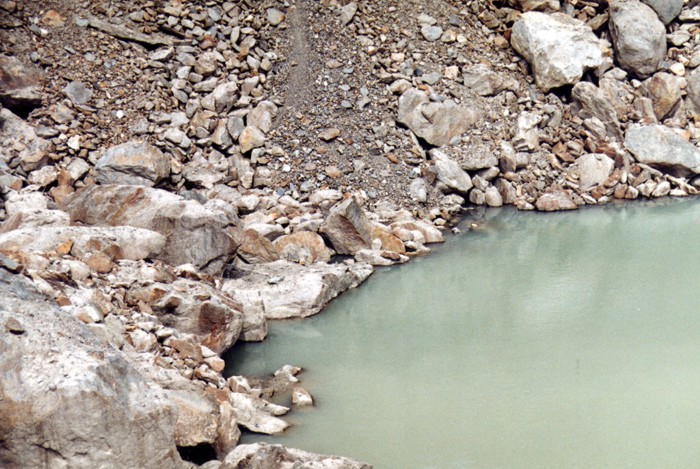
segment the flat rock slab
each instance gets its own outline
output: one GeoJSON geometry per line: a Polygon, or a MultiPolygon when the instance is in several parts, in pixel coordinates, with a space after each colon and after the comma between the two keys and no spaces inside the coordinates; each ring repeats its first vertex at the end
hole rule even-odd
{"type": "Polygon", "coordinates": [[[637,125],[629,127],[625,136],[625,146],[634,156],[637,161],[662,169],[673,172],[676,176],[686,176],[700,173],[700,149],[684,139],[674,131],[662,125],[642,126],[637,125]]]}
{"type": "Polygon", "coordinates": [[[370,265],[357,263],[350,265],[317,263],[310,266],[301,266],[297,264],[281,260],[252,267],[242,265],[237,269],[235,279],[226,280],[221,290],[243,306],[244,313],[248,310],[261,311],[266,319],[302,318],[316,314],[331,300],[341,293],[357,286],[367,278],[374,271],[370,265]]]}
{"type": "Polygon", "coordinates": [[[230,216],[222,211],[210,209],[193,200],[187,200],[175,194],[162,190],[139,186],[117,185],[90,186],[73,194],[64,200],[62,206],[64,211],[69,212],[72,221],[101,226],[116,226],[127,225],[155,231],[166,237],[166,244],[158,258],[172,265],[191,264],[210,273],[220,273],[226,263],[235,255],[237,244],[226,229],[232,222],[230,216]]]}
{"type": "Polygon", "coordinates": [[[166,238],[158,233],[149,230],[127,226],[107,227],[53,226],[43,226],[36,228],[24,228],[0,234],[0,249],[28,254],[34,252],[45,254],[66,254],[71,253],[77,257],[81,257],[89,252],[101,252],[107,254],[114,260],[124,259],[137,260],[157,257],[165,245],[166,238]]]}
{"type": "Polygon", "coordinates": [[[577,83],[588,69],[596,69],[604,63],[603,46],[601,42],[586,24],[565,14],[559,13],[548,14],[531,11],[523,14],[515,23],[512,30],[511,43],[514,49],[526,59],[532,68],[538,87],[545,92],[558,87],[577,83]]]}

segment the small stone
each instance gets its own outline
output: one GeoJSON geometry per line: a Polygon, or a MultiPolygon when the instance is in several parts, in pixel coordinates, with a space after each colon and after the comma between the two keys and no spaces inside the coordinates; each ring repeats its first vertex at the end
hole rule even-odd
{"type": "Polygon", "coordinates": [[[421,33],[426,40],[430,42],[436,41],[440,39],[443,33],[443,29],[439,26],[434,26],[426,24],[421,27],[421,33]]]}
{"type": "Polygon", "coordinates": [[[93,95],[92,89],[86,87],[86,85],[81,82],[73,81],[66,86],[63,90],[64,94],[70,99],[73,104],[79,105],[83,105],[90,101],[93,95]]]}
{"type": "Polygon", "coordinates": [[[353,19],[358,9],[357,3],[352,2],[341,8],[340,15],[340,19],[343,25],[348,25],[353,19]]]}
{"type": "Polygon", "coordinates": [[[20,335],[25,333],[26,331],[24,327],[16,318],[11,317],[6,320],[5,325],[5,329],[9,332],[13,334],[20,335]]]}
{"type": "Polygon", "coordinates": [[[239,137],[239,145],[242,153],[247,153],[256,148],[260,148],[265,144],[266,138],[264,134],[261,130],[256,127],[251,126],[247,126],[241,133],[239,137]]]}
{"type": "Polygon", "coordinates": [[[325,141],[331,141],[337,138],[340,134],[340,130],[336,128],[329,128],[319,133],[319,138],[325,141]]]}
{"type": "Polygon", "coordinates": [[[313,406],[314,402],[312,397],[310,393],[305,389],[298,386],[293,389],[292,396],[292,405],[298,408],[313,406]]]}
{"type": "Polygon", "coordinates": [[[267,15],[268,23],[272,26],[277,26],[285,20],[286,16],[284,13],[277,9],[273,8],[269,8],[267,11],[267,15]]]}

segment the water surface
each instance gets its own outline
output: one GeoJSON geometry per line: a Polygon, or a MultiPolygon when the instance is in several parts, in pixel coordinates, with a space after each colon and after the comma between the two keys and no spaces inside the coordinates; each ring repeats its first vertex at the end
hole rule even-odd
{"type": "Polygon", "coordinates": [[[377,468],[700,468],[700,250],[696,247],[700,218],[700,201],[683,201],[646,206],[637,204],[552,214],[522,213],[507,209],[490,212],[486,230],[452,237],[432,255],[374,274],[361,288],[343,295],[321,314],[301,322],[275,322],[265,343],[239,345],[229,357],[231,374],[265,374],[289,363],[304,367],[303,384],[316,398],[318,407],[289,414],[294,426],[282,437],[244,436],[244,442],[271,441],[320,453],[345,455],[371,463],[377,468]]]}

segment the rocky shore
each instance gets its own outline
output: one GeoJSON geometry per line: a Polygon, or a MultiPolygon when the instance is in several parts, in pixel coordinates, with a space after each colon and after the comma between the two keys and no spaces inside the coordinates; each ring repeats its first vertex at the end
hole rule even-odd
{"type": "Polygon", "coordinates": [[[367,467],[364,463],[265,444],[239,445],[240,429],[278,435],[290,425],[281,417],[293,408],[314,403],[299,381],[299,368],[287,365],[269,378],[225,377],[221,355],[238,341],[263,341],[268,320],[305,317],[318,313],[334,297],[361,284],[379,266],[389,266],[429,252],[466,209],[512,205],[522,210],[558,211],[624,199],[696,196],[700,187],[700,6],[699,0],[338,1],[243,1],[0,0],[0,467],[336,467],[367,467]],[[273,395],[290,395],[290,407],[271,403],[273,395]]]}

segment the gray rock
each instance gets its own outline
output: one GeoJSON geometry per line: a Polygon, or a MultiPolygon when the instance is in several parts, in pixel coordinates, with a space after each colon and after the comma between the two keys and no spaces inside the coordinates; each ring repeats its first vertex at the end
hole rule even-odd
{"type": "Polygon", "coordinates": [[[615,0],[610,7],[610,28],[615,48],[616,58],[622,68],[642,78],[646,78],[658,70],[666,54],[666,31],[664,26],[653,9],[637,0],[615,0]]]}
{"type": "Polygon", "coordinates": [[[692,111],[697,115],[700,115],[700,68],[697,68],[691,73],[687,76],[687,100],[688,108],[692,111]]]}
{"type": "Polygon", "coordinates": [[[501,74],[495,72],[488,66],[484,64],[477,64],[473,66],[466,67],[462,70],[463,80],[463,84],[477,94],[481,96],[494,96],[506,90],[518,91],[519,85],[517,81],[501,74]]]}
{"type": "Polygon", "coordinates": [[[278,110],[277,106],[271,102],[266,100],[260,102],[246,117],[247,125],[255,127],[265,133],[268,133],[272,128],[272,120],[276,117],[278,110]]]}
{"type": "Polygon", "coordinates": [[[237,243],[225,229],[236,221],[229,213],[204,207],[199,203],[162,190],[137,186],[108,185],[87,187],[67,197],[62,204],[63,209],[70,214],[72,220],[92,225],[111,226],[127,225],[156,231],[166,237],[166,244],[158,258],[174,266],[190,263],[203,270],[213,273],[220,273],[226,263],[235,255],[237,243]]]}
{"type": "Polygon", "coordinates": [[[3,377],[0,405],[3,432],[0,459],[3,467],[68,467],[83,468],[106,467],[180,468],[189,467],[179,458],[174,439],[176,411],[161,388],[150,382],[129,362],[124,354],[97,336],[86,326],[66,312],[52,305],[25,279],[0,269],[0,324],[5,324],[10,317],[18,318],[25,330],[22,335],[0,334],[0,373],[3,377]]]}
{"type": "Polygon", "coordinates": [[[285,20],[286,16],[284,13],[277,9],[273,8],[269,8],[267,11],[267,15],[268,23],[272,26],[277,26],[285,20]]]}
{"type": "Polygon", "coordinates": [[[572,167],[572,169],[579,179],[579,187],[581,191],[589,191],[606,180],[610,175],[614,168],[614,160],[603,154],[587,154],[578,158],[572,167]]]}
{"type": "Polygon", "coordinates": [[[132,141],[109,148],[99,160],[95,166],[96,180],[102,184],[118,184],[148,186],[152,186],[169,176],[171,167],[170,158],[162,153],[159,149],[145,142],[139,141],[132,141]]]}
{"type": "Polygon", "coordinates": [[[411,183],[409,189],[409,193],[412,199],[422,203],[426,203],[428,196],[428,185],[424,178],[415,178],[411,183]]]}
{"type": "Polygon", "coordinates": [[[607,134],[614,138],[622,139],[619,120],[613,104],[613,99],[602,89],[589,82],[580,82],[573,87],[572,94],[573,98],[580,110],[578,114],[582,119],[597,118],[604,124],[607,134]]]}
{"type": "Polygon", "coordinates": [[[357,286],[372,273],[372,267],[365,264],[354,264],[350,265],[317,263],[305,266],[281,260],[274,262],[253,266],[239,265],[236,271],[236,279],[225,280],[222,291],[241,304],[245,315],[261,313],[268,319],[302,318],[316,314],[331,300],[341,293],[357,286]]]}
{"type": "Polygon", "coordinates": [[[449,144],[452,139],[460,136],[479,119],[480,113],[472,107],[460,106],[453,101],[449,100],[442,102],[430,102],[428,95],[412,87],[402,94],[399,100],[398,122],[405,125],[417,136],[423,139],[431,145],[442,146],[449,144]]]}
{"type": "Polygon", "coordinates": [[[684,4],[684,0],[642,0],[643,3],[651,7],[657,14],[660,19],[666,26],[678,16],[683,8],[684,4]]]}
{"type": "Polygon", "coordinates": [[[352,21],[358,10],[358,6],[356,2],[350,2],[340,9],[340,20],[343,25],[348,25],[352,21]]]}
{"type": "Polygon", "coordinates": [[[93,90],[87,87],[83,82],[73,81],[66,86],[63,90],[64,94],[76,105],[83,105],[89,102],[93,95],[93,90]]]}
{"type": "Polygon", "coordinates": [[[288,448],[278,445],[271,445],[264,443],[256,443],[252,444],[239,445],[230,453],[222,463],[222,467],[237,467],[291,469],[302,467],[325,469],[371,469],[369,465],[343,457],[319,455],[296,449],[288,448]]]}
{"type": "Polygon", "coordinates": [[[442,35],[443,30],[440,26],[424,24],[421,28],[421,33],[427,41],[432,42],[439,40],[442,35]]]}
{"type": "Polygon", "coordinates": [[[41,104],[40,82],[41,72],[37,69],[25,66],[20,60],[15,57],[10,56],[0,55],[0,104],[12,109],[32,108],[41,104]]]}
{"type": "Polygon", "coordinates": [[[700,149],[684,139],[671,129],[661,125],[642,126],[635,125],[628,128],[625,137],[625,146],[639,162],[672,172],[678,176],[686,176],[700,173],[700,149]]]}
{"type": "Polygon", "coordinates": [[[49,161],[49,151],[51,147],[49,142],[37,136],[33,128],[9,110],[9,109],[3,108],[0,111],[0,161],[9,162],[13,159],[17,158],[22,169],[26,172],[32,171],[40,168],[46,165],[49,161]]]}
{"type": "Polygon", "coordinates": [[[321,236],[316,233],[308,231],[300,231],[289,235],[282,236],[274,240],[273,244],[280,258],[286,260],[306,265],[316,262],[329,262],[331,258],[332,252],[325,244],[321,236]]]}
{"type": "Polygon", "coordinates": [[[219,114],[225,114],[230,110],[239,98],[239,93],[238,84],[234,81],[228,81],[217,86],[211,93],[201,100],[202,107],[210,111],[213,111],[219,114]]]}
{"type": "Polygon", "coordinates": [[[543,91],[577,83],[587,70],[597,69],[605,63],[602,44],[587,24],[562,13],[547,14],[538,12],[526,12],[513,25],[511,40],[512,47],[525,58],[531,66],[538,86],[543,91]]]}
{"type": "Polygon", "coordinates": [[[473,187],[471,178],[468,173],[463,170],[458,163],[449,158],[449,156],[440,150],[434,149],[430,151],[430,156],[434,162],[434,166],[437,174],[437,179],[451,190],[465,194],[473,187]]]}

